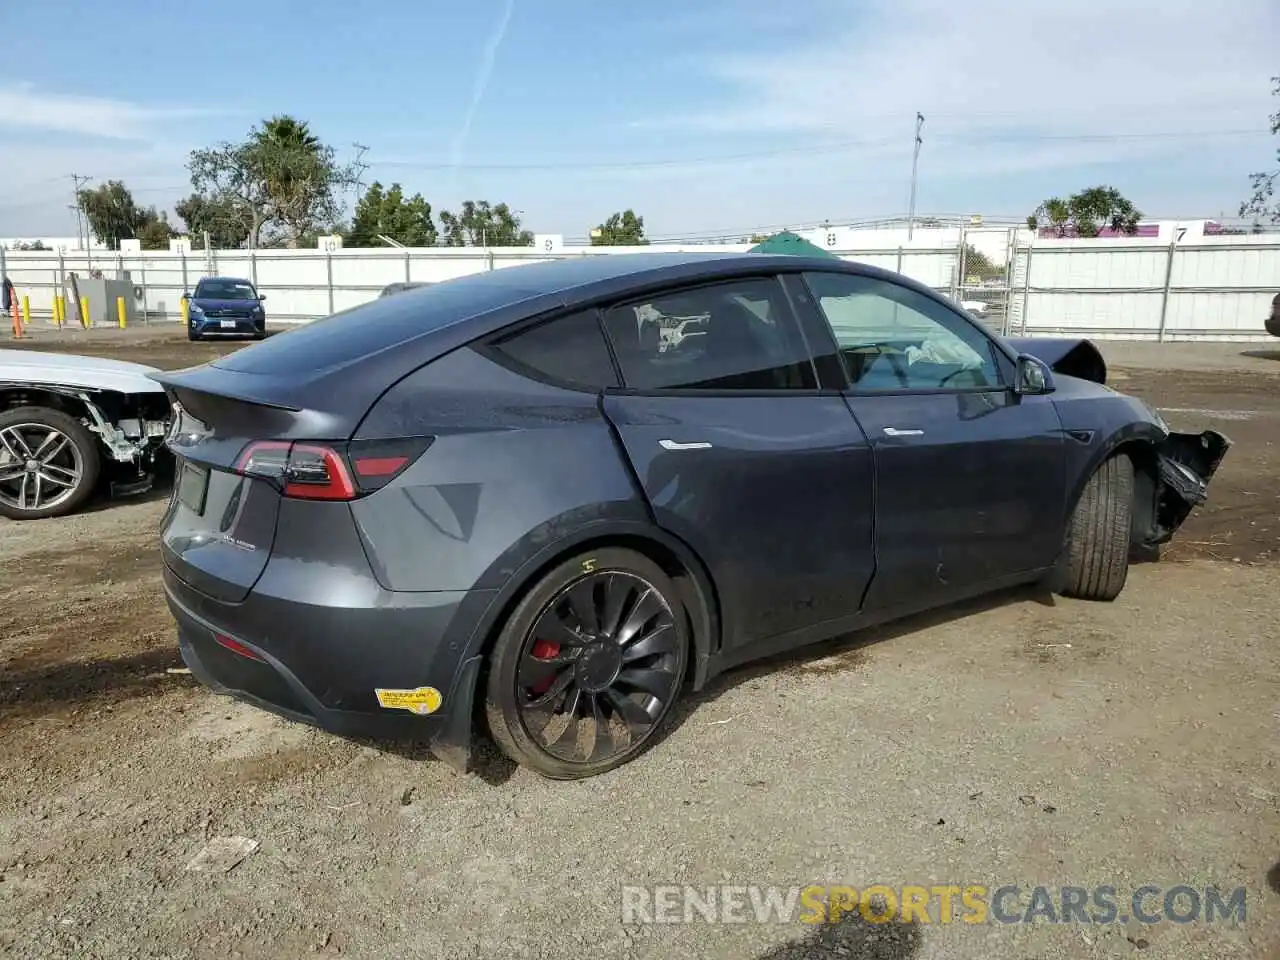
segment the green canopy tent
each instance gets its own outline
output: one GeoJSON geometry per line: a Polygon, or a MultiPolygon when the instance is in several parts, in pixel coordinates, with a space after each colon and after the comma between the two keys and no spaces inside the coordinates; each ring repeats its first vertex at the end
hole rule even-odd
{"type": "Polygon", "coordinates": [[[835,255],[789,231],[783,231],[767,238],[750,249],[748,252],[757,253],[810,256],[838,259],[835,255]]]}

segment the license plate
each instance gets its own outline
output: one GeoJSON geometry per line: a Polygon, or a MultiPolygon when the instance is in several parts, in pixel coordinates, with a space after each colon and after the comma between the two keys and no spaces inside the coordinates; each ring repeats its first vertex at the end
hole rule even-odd
{"type": "Polygon", "coordinates": [[[233,329],[237,326],[236,321],[232,320],[221,320],[220,323],[221,328],[226,329],[233,329]]]}
{"type": "Polygon", "coordinates": [[[181,503],[197,515],[202,515],[206,500],[209,474],[206,468],[184,462],[178,485],[178,498],[181,503]]]}

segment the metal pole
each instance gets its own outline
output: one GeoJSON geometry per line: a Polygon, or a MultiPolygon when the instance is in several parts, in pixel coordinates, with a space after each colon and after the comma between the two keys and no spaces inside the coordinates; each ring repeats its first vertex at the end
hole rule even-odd
{"type": "Polygon", "coordinates": [[[411,282],[411,263],[410,254],[407,247],[404,256],[404,279],[406,283],[411,282]]]}
{"type": "Polygon", "coordinates": [[[328,311],[331,316],[334,312],[334,294],[333,277],[332,254],[327,251],[326,256],[327,289],[328,295],[328,311]]]}
{"type": "Polygon", "coordinates": [[[1157,338],[1159,342],[1164,342],[1165,338],[1168,308],[1170,297],[1171,283],[1177,238],[1175,233],[1169,244],[1163,289],[1157,338]]]}
{"type": "Polygon", "coordinates": [[[916,116],[916,123],[913,154],[908,224],[908,241],[912,240],[914,227],[917,191],[918,160],[922,143],[921,131],[924,120],[923,115],[918,112],[916,116]]]}
{"type": "Polygon", "coordinates": [[[61,249],[58,250],[58,273],[57,290],[54,298],[65,295],[66,278],[65,269],[65,262],[63,253],[61,249]]]}
{"type": "Polygon", "coordinates": [[[962,296],[965,282],[964,272],[966,264],[966,256],[967,236],[965,228],[961,227],[959,235],[958,247],[952,291],[952,298],[957,299],[962,296]]]}
{"type": "Polygon", "coordinates": [[[211,246],[210,233],[206,229],[203,233],[203,239],[206,258],[206,266],[207,274],[211,276],[216,275],[216,263],[211,246]]]}
{"type": "Polygon", "coordinates": [[[184,298],[190,293],[187,267],[187,263],[185,255],[185,250],[180,249],[182,281],[183,296],[184,298]]]}
{"type": "Polygon", "coordinates": [[[1004,279],[1004,305],[1001,335],[1006,337],[1010,334],[1012,315],[1012,291],[1017,252],[1016,241],[1016,228],[1009,228],[1006,247],[1006,263],[1004,279]]]}
{"type": "Polygon", "coordinates": [[[895,272],[900,273],[902,272],[903,260],[903,246],[898,246],[895,272]]]}
{"type": "Polygon", "coordinates": [[[144,259],[140,269],[140,283],[142,291],[142,308],[144,325],[149,325],[148,294],[146,276],[146,268],[144,259]]]}
{"type": "Polygon", "coordinates": [[[256,291],[258,285],[258,272],[256,255],[254,249],[249,249],[249,256],[251,268],[251,280],[256,291]]]}
{"type": "Polygon", "coordinates": [[[1020,334],[1025,336],[1027,330],[1029,311],[1029,297],[1033,246],[1029,243],[1027,249],[1024,271],[1023,300],[1020,322],[1020,334]]]}

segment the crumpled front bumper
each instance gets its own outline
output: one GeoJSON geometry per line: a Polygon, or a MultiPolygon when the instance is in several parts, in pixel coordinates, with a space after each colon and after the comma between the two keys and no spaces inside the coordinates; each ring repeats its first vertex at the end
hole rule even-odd
{"type": "Polygon", "coordinates": [[[1207,430],[1197,434],[1171,432],[1157,448],[1158,464],[1158,483],[1155,522],[1147,543],[1152,546],[1167,542],[1185,521],[1193,509],[1206,501],[1208,486],[1232,444],[1230,439],[1217,431],[1207,430]]]}

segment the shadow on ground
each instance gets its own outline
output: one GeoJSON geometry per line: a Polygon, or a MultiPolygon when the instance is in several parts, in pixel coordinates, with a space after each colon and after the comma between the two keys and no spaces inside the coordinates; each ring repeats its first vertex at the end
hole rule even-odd
{"type": "Polygon", "coordinates": [[[54,664],[27,669],[7,667],[0,679],[0,719],[41,712],[52,706],[62,710],[98,700],[115,703],[156,692],[160,683],[189,685],[194,682],[187,675],[167,675],[166,669],[183,667],[177,648],[167,646],[124,657],[54,664]]]}
{"type": "Polygon", "coordinates": [[[923,936],[918,924],[893,921],[874,923],[868,921],[859,914],[849,914],[836,923],[817,926],[801,938],[790,941],[755,956],[752,960],[826,960],[830,958],[854,958],[858,960],[905,960],[917,956],[923,944],[923,936]]]}
{"type": "Polygon", "coordinates": [[[1242,352],[1242,356],[1280,362],[1280,350],[1274,349],[1266,350],[1262,349],[1256,350],[1247,350],[1242,352]]]}
{"type": "Polygon", "coordinates": [[[762,659],[733,669],[713,679],[698,693],[688,693],[673,707],[671,719],[649,745],[655,747],[704,706],[743,683],[773,675],[810,676],[838,675],[861,669],[868,660],[867,650],[874,645],[935,626],[947,623],[1013,603],[1031,601],[1052,607],[1056,602],[1055,596],[1041,587],[1025,586],[994,593],[885,624],[762,659]]]}

